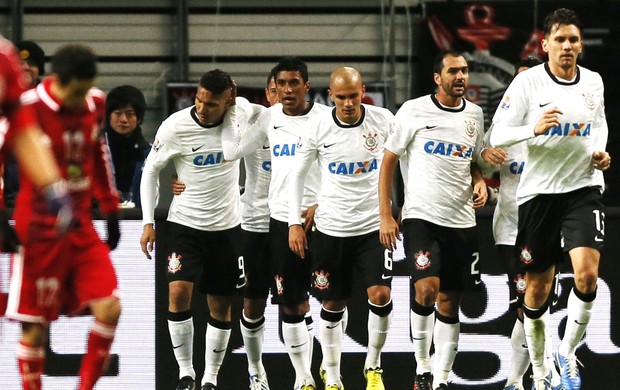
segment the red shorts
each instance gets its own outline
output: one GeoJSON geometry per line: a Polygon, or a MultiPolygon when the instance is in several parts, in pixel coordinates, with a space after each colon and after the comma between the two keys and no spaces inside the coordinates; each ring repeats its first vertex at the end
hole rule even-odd
{"type": "MultiPolygon", "coordinates": [[[[93,300],[113,296],[117,297],[117,280],[115,271],[109,256],[109,248],[101,241],[91,223],[70,232],[62,238],[35,240],[28,240],[19,253],[13,255],[12,261],[11,280],[6,314],[8,318],[24,322],[39,323],[50,322],[58,318],[59,314],[75,315],[84,313],[93,300]]],[[[42,234],[38,237],[49,237],[49,235],[42,234]]]]}

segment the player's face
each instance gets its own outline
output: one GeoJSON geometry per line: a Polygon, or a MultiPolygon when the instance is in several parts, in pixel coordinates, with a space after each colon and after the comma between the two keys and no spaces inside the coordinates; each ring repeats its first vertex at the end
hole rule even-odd
{"type": "Polygon", "coordinates": [[[63,101],[63,105],[69,108],[77,108],[82,107],[85,103],[85,98],[88,92],[94,85],[95,79],[88,79],[84,80],[78,79],[71,79],[69,83],[63,86],[59,86],[61,93],[61,100],[63,101]]]}
{"type": "Polygon", "coordinates": [[[361,105],[365,92],[365,88],[360,79],[354,81],[350,79],[338,78],[332,82],[332,85],[330,85],[329,94],[336,107],[336,114],[339,120],[348,124],[354,124],[361,118],[361,105]]]}
{"type": "Polygon", "coordinates": [[[272,77],[269,82],[269,84],[265,90],[265,96],[267,100],[271,106],[275,105],[278,101],[278,94],[275,81],[272,77]]]}
{"type": "Polygon", "coordinates": [[[276,76],[276,86],[278,94],[278,101],[282,103],[284,112],[289,115],[297,115],[304,111],[306,105],[305,96],[309,89],[309,82],[304,81],[299,71],[281,71],[276,76]]]}
{"type": "Polygon", "coordinates": [[[109,120],[110,126],[116,133],[123,135],[127,135],[133,132],[137,128],[138,124],[138,118],[136,113],[132,106],[128,105],[127,107],[119,108],[111,112],[109,120]]]}
{"type": "Polygon", "coordinates": [[[440,74],[435,73],[435,81],[439,88],[439,93],[442,95],[446,95],[452,98],[462,98],[465,94],[469,78],[468,65],[463,56],[456,57],[452,56],[448,56],[443,59],[443,67],[440,74]]]}
{"type": "Polygon", "coordinates": [[[205,125],[214,124],[222,121],[225,113],[230,104],[231,94],[231,89],[227,89],[219,95],[214,95],[208,90],[201,86],[198,86],[197,93],[195,99],[196,115],[201,125],[205,125]]]}
{"type": "Polygon", "coordinates": [[[543,39],[542,44],[543,50],[548,53],[549,63],[552,68],[560,68],[564,70],[568,70],[576,67],[577,57],[581,52],[583,47],[583,43],[579,29],[574,25],[559,25],[557,24],[553,26],[550,34],[543,39]]]}
{"type": "Polygon", "coordinates": [[[28,85],[29,88],[32,88],[36,86],[36,83],[40,75],[39,73],[39,69],[37,65],[33,63],[30,63],[27,61],[22,60],[22,68],[24,72],[28,77],[29,84],[28,85]]]}

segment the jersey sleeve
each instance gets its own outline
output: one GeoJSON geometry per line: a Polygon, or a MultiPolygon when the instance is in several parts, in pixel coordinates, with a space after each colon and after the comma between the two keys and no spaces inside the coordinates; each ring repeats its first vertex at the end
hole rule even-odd
{"type": "Polygon", "coordinates": [[[312,164],[316,161],[318,156],[317,139],[317,130],[320,125],[320,121],[313,118],[308,121],[301,132],[303,134],[301,146],[298,145],[293,161],[293,165],[289,182],[289,189],[290,193],[288,225],[300,225],[302,222],[301,213],[302,201],[304,193],[304,187],[305,179],[312,164]]]}
{"type": "Polygon", "coordinates": [[[406,102],[398,111],[395,116],[395,122],[393,128],[393,133],[389,135],[388,139],[385,145],[385,149],[395,154],[400,156],[404,154],[409,144],[413,139],[414,135],[414,131],[411,131],[412,126],[415,126],[411,120],[411,116],[409,113],[412,109],[411,105],[406,102]]]}
{"type": "Polygon", "coordinates": [[[496,110],[491,127],[493,131],[489,140],[494,147],[507,146],[535,137],[535,123],[523,123],[524,119],[529,107],[529,95],[526,86],[526,81],[525,74],[519,74],[513,81],[505,92],[499,105],[496,110]]]}
{"type": "Polygon", "coordinates": [[[181,154],[181,149],[176,139],[171,121],[167,118],[160,126],[158,130],[152,147],[145,161],[140,186],[140,196],[142,205],[143,221],[144,225],[154,222],[154,210],[157,203],[159,190],[159,173],[167,164],[174,157],[181,154]]]}
{"type": "Polygon", "coordinates": [[[109,147],[105,143],[104,138],[100,135],[95,142],[95,147],[94,182],[94,197],[98,200],[100,208],[103,214],[109,214],[118,212],[120,200],[118,192],[115,185],[109,147]]]}
{"type": "Polygon", "coordinates": [[[600,100],[594,123],[594,128],[597,129],[595,136],[593,147],[594,147],[594,151],[605,151],[606,149],[608,138],[608,126],[606,118],[605,110],[604,95],[604,87],[601,79],[600,84],[600,93],[599,91],[600,100]]]}
{"type": "Polygon", "coordinates": [[[228,109],[225,119],[221,137],[223,153],[226,160],[234,160],[239,159],[255,151],[262,146],[267,139],[267,131],[270,120],[270,109],[263,110],[260,114],[251,106],[249,110],[235,105],[228,109]]]}

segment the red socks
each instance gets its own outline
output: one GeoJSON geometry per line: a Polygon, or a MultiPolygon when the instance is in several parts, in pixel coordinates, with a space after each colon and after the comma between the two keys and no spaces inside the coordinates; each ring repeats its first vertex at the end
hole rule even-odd
{"type": "Polygon", "coordinates": [[[116,325],[106,324],[95,320],[91,329],[88,340],[87,353],[83,359],[80,371],[80,385],[79,390],[91,390],[99,378],[107,367],[110,349],[113,341],[116,328],[116,325]]]}
{"type": "Polygon", "coordinates": [[[45,363],[45,348],[42,346],[38,347],[34,347],[21,341],[18,347],[17,354],[19,371],[22,378],[23,390],[41,390],[41,375],[43,374],[45,363]]]}

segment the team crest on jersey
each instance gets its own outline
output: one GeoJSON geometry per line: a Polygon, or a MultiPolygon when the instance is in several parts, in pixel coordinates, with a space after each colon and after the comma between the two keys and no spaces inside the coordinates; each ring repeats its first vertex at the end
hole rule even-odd
{"type": "Polygon", "coordinates": [[[594,110],[595,106],[594,98],[592,94],[588,92],[584,93],[581,95],[584,97],[584,101],[586,108],[588,108],[590,110],[594,110]]]}
{"type": "Polygon", "coordinates": [[[275,279],[277,294],[279,295],[283,295],[284,293],[283,279],[281,276],[277,275],[275,275],[274,279],[275,279]]]}
{"type": "Polygon", "coordinates": [[[314,284],[317,289],[322,290],[323,290],[329,287],[330,282],[329,281],[329,276],[331,275],[323,270],[319,271],[315,271],[314,275],[315,277],[315,282],[314,284]]]}
{"type": "Polygon", "coordinates": [[[506,110],[508,110],[510,107],[510,99],[508,95],[505,95],[501,103],[500,104],[500,108],[506,110]]]}
{"type": "Polygon", "coordinates": [[[159,139],[156,138],[153,144],[152,149],[156,152],[158,152],[163,145],[164,144],[160,142],[159,139]]]}
{"type": "Polygon", "coordinates": [[[523,275],[522,274],[518,274],[513,280],[514,283],[516,288],[516,292],[519,294],[524,294],[526,289],[526,281],[523,275]]]}
{"type": "Polygon", "coordinates": [[[465,123],[465,131],[467,135],[471,138],[474,138],[476,134],[477,130],[477,126],[476,121],[472,120],[466,120],[465,123]]]}
{"type": "Polygon", "coordinates": [[[301,148],[303,146],[303,142],[302,137],[299,137],[296,145],[297,148],[301,148]]]}
{"type": "Polygon", "coordinates": [[[377,148],[378,144],[378,140],[377,139],[378,135],[379,134],[370,132],[367,134],[362,134],[362,135],[364,139],[364,146],[367,150],[372,152],[373,151],[377,148]]]}
{"type": "Polygon", "coordinates": [[[419,270],[423,270],[429,268],[431,264],[430,256],[430,252],[426,252],[420,251],[414,255],[416,267],[419,270]]]}
{"type": "Polygon", "coordinates": [[[181,262],[182,256],[178,255],[177,254],[173,252],[168,258],[168,272],[172,274],[176,273],[182,269],[182,265],[181,262]]]}
{"type": "Polygon", "coordinates": [[[533,260],[533,258],[532,253],[530,249],[526,247],[522,247],[521,250],[520,255],[520,259],[523,263],[528,264],[530,264],[533,260]]]}

